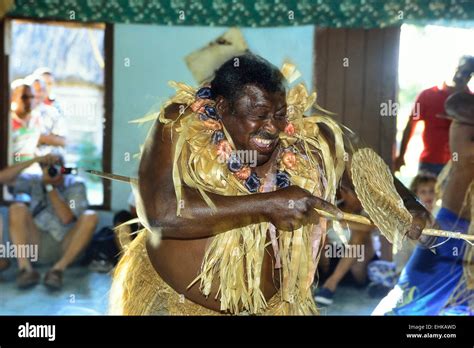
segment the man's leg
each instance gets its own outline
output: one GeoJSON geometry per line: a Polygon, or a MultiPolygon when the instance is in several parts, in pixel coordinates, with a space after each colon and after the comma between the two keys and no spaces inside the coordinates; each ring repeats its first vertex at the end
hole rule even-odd
{"type": "Polygon", "coordinates": [[[63,255],[59,261],[52,267],[53,270],[64,271],[86,247],[91,240],[98,222],[98,216],[94,211],[88,210],[81,215],[76,223],[70,231],[66,235],[62,243],[63,255]]]}
{"type": "Polygon", "coordinates": [[[364,284],[367,280],[368,270],[368,266],[370,262],[372,262],[375,255],[374,247],[372,242],[372,238],[370,232],[369,234],[365,233],[360,243],[364,246],[363,259],[364,260],[360,261],[354,262],[350,270],[351,273],[356,282],[360,284],[364,284]]]}
{"type": "Polygon", "coordinates": [[[350,270],[356,280],[361,283],[365,280],[367,264],[373,256],[374,253],[371,241],[370,232],[353,230],[351,232],[351,237],[348,244],[351,245],[364,245],[364,259],[362,262],[358,262],[356,256],[352,257],[345,257],[340,259],[335,270],[325,282],[322,287],[330,290],[334,293],[339,283],[347,273],[350,270]]]}
{"type": "Polygon", "coordinates": [[[381,260],[389,261],[393,261],[393,255],[392,250],[393,246],[392,245],[386,238],[386,237],[381,234],[380,235],[379,239],[380,237],[381,255],[381,260]]]}
{"type": "Polygon", "coordinates": [[[329,244],[329,238],[325,237],[324,240],[323,246],[321,250],[321,253],[320,258],[318,264],[318,271],[320,271],[324,274],[327,274],[329,271],[330,265],[330,261],[326,254],[325,250],[329,244]]]}
{"type": "MultiPolygon", "coordinates": [[[[9,225],[10,237],[13,244],[18,245],[24,245],[28,244],[39,245],[40,241],[40,232],[35,224],[32,216],[27,206],[22,203],[13,203],[9,209],[9,225]]],[[[26,258],[22,258],[18,257],[18,265],[20,270],[32,270],[31,262],[26,258]]]]}

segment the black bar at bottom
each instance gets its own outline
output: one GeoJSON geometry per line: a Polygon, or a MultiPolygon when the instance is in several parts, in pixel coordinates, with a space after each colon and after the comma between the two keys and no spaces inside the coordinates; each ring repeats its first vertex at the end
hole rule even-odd
{"type": "Polygon", "coordinates": [[[346,316],[332,317],[328,316],[312,317],[253,317],[248,316],[232,317],[129,317],[107,316],[0,316],[0,347],[25,346],[36,344],[43,346],[59,344],[64,345],[95,345],[124,344],[133,346],[150,345],[158,345],[163,343],[200,344],[224,344],[235,343],[244,345],[276,342],[290,346],[300,343],[309,343],[313,347],[323,344],[365,345],[369,344],[384,345],[390,344],[401,345],[431,345],[465,346],[474,347],[474,320],[470,317],[360,317],[346,316]],[[52,335],[52,326],[43,325],[54,325],[54,341],[52,335]],[[44,337],[31,337],[41,335],[44,337]]]}

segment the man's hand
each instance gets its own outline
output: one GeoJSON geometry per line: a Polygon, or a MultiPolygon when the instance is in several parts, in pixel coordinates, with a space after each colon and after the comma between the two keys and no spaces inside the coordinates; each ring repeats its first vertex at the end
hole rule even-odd
{"type": "Polygon", "coordinates": [[[407,234],[410,239],[417,240],[423,247],[429,248],[434,244],[436,240],[436,236],[432,236],[422,235],[423,229],[428,226],[431,227],[437,227],[432,225],[432,220],[430,214],[426,211],[415,210],[411,210],[410,213],[412,214],[413,218],[412,224],[407,232],[407,234]]]}
{"type": "Polygon", "coordinates": [[[336,207],[330,203],[320,198],[314,196],[308,191],[296,186],[291,186],[274,192],[273,191],[271,201],[268,205],[266,213],[271,223],[275,225],[278,230],[291,231],[297,229],[303,225],[310,223],[319,223],[319,215],[314,208],[320,209],[342,218],[342,212],[336,207]]]}
{"type": "Polygon", "coordinates": [[[405,165],[404,155],[398,155],[400,156],[396,157],[393,163],[393,171],[395,172],[400,171],[400,168],[405,165]]]}
{"type": "Polygon", "coordinates": [[[411,213],[413,218],[412,223],[407,232],[407,234],[410,239],[417,240],[419,239],[421,235],[423,230],[427,224],[428,220],[424,212],[414,211],[409,212],[411,213]]]}

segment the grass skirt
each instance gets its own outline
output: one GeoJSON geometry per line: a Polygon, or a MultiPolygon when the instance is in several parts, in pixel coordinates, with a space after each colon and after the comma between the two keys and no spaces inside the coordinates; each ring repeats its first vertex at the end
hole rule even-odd
{"type": "MultiPolygon", "coordinates": [[[[201,306],[185,298],[170,287],[158,274],[153,267],[149,259],[146,248],[146,235],[149,231],[143,230],[128,246],[114,272],[113,281],[110,296],[109,314],[116,315],[223,315],[223,313],[214,311],[201,306]]],[[[262,315],[286,315],[285,305],[281,300],[281,296],[279,292],[268,301],[268,308],[262,315]]]]}

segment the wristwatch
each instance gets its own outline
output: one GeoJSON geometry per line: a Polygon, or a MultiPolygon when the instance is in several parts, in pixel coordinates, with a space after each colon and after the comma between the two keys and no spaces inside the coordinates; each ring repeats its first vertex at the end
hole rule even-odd
{"type": "Polygon", "coordinates": [[[45,187],[45,188],[48,193],[54,190],[54,186],[50,184],[46,184],[45,187]]]}

